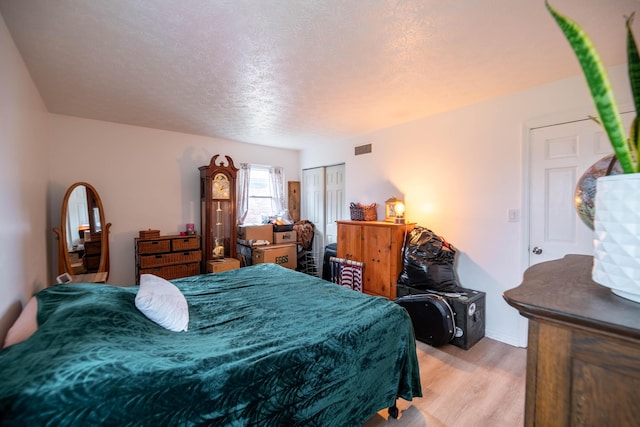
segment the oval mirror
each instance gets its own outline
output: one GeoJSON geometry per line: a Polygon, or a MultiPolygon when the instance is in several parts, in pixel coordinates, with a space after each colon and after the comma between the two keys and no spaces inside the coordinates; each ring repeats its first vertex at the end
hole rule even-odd
{"type": "Polygon", "coordinates": [[[70,186],[64,197],[61,215],[61,226],[53,229],[58,238],[58,268],[59,274],[68,273],[74,282],[105,282],[109,272],[109,252],[108,235],[111,224],[105,222],[104,209],[100,198],[94,187],[87,183],[79,182],[70,186]]]}

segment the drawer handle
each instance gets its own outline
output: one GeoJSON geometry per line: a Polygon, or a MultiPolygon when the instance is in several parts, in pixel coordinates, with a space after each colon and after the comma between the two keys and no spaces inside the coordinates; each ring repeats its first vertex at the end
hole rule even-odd
{"type": "Polygon", "coordinates": [[[150,243],[153,245],[157,245],[161,242],[157,241],[154,241],[150,243]]]}

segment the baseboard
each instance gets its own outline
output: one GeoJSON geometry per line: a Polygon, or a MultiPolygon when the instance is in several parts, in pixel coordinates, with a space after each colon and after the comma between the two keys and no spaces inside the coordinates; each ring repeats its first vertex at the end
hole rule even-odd
{"type": "Polygon", "coordinates": [[[521,341],[519,336],[515,336],[502,333],[496,333],[496,331],[486,330],[485,333],[485,337],[487,337],[504,343],[516,347],[521,347],[526,348],[526,345],[521,345],[520,341],[521,341]]]}

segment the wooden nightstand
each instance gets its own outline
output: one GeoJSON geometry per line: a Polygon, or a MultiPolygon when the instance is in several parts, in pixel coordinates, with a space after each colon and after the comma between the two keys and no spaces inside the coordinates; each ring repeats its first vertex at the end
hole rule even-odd
{"type": "Polygon", "coordinates": [[[207,262],[207,273],[217,273],[236,269],[240,268],[240,260],[233,258],[225,258],[217,260],[212,260],[207,262]]]}

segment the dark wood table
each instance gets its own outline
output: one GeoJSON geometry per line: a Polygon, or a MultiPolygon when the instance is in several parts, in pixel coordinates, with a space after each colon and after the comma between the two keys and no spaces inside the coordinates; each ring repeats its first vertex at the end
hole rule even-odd
{"type": "Polygon", "coordinates": [[[622,298],[612,293],[610,289],[591,281],[593,257],[581,255],[568,255],[562,259],[546,262],[530,267],[525,273],[521,285],[504,293],[505,301],[530,320],[528,342],[525,426],[623,426],[640,425],[640,304],[622,298]]]}

